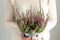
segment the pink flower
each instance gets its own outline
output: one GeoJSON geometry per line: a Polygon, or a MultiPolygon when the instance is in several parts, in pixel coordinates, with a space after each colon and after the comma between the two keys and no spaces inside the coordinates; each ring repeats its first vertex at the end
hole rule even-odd
{"type": "Polygon", "coordinates": [[[40,21],[40,17],[38,16],[35,17],[35,22],[36,22],[40,21]]]}

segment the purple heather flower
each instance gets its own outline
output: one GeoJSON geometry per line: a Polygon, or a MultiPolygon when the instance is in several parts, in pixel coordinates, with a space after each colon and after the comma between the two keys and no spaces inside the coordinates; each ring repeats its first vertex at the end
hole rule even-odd
{"type": "Polygon", "coordinates": [[[37,22],[41,19],[40,18],[39,16],[35,16],[35,22],[37,22]]]}

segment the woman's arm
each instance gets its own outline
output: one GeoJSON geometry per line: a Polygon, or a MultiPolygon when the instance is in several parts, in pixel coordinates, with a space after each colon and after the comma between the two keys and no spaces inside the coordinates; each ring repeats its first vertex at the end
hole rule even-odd
{"type": "Polygon", "coordinates": [[[9,28],[16,28],[17,27],[17,23],[15,21],[15,13],[14,8],[12,3],[14,3],[10,0],[8,0],[7,11],[7,13],[5,17],[5,23],[8,29],[9,28]]]}
{"type": "Polygon", "coordinates": [[[49,9],[48,17],[49,16],[50,17],[46,27],[45,30],[46,31],[48,31],[55,27],[55,26],[57,22],[57,14],[56,5],[56,1],[54,0],[50,0],[48,5],[49,9]]]}

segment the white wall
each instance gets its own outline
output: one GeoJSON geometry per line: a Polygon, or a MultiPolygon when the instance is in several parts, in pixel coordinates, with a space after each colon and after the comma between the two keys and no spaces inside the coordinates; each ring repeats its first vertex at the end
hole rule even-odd
{"type": "Polygon", "coordinates": [[[58,21],[56,27],[52,30],[51,31],[51,36],[50,40],[60,40],[60,0],[56,0],[57,12],[57,17],[58,21]]]}
{"type": "Polygon", "coordinates": [[[6,12],[6,8],[7,0],[0,0],[0,40],[9,40],[10,39],[9,34],[9,30],[5,28],[4,21],[4,16],[6,12]]]}
{"type": "MultiPolygon", "coordinates": [[[[6,28],[4,24],[4,17],[6,12],[7,0],[0,0],[0,40],[10,40],[10,35],[11,31],[7,29],[6,28]]],[[[55,28],[50,31],[51,35],[51,36],[50,40],[60,40],[60,29],[59,31],[60,27],[60,7],[59,3],[60,5],[60,0],[56,0],[57,4],[57,10],[58,22],[55,28]]]]}

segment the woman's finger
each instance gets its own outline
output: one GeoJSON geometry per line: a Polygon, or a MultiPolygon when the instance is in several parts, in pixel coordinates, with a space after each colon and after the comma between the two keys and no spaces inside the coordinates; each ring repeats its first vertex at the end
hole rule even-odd
{"type": "Polygon", "coordinates": [[[27,40],[31,40],[31,37],[28,37],[27,40]]]}

